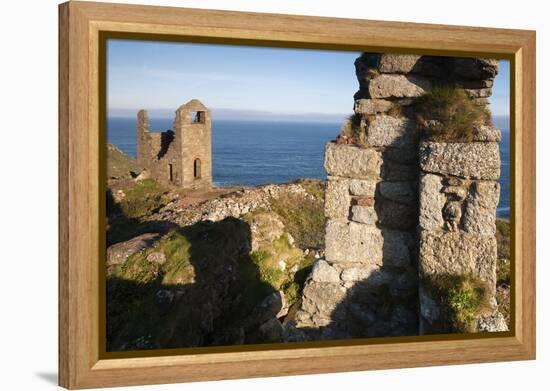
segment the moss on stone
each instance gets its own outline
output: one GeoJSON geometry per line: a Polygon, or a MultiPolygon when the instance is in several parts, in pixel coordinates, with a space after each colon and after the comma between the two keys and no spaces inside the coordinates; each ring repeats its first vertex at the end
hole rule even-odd
{"type": "Polygon", "coordinates": [[[490,307],[489,298],[489,290],[487,284],[483,281],[469,274],[463,275],[443,274],[426,277],[424,280],[424,286],[429,292],[433,299],[435,299],[441,310],[441,327],[443,332],[453,332],[463,333],[475,331],[475,323],[479,316],[486,314],[490,307]]]}

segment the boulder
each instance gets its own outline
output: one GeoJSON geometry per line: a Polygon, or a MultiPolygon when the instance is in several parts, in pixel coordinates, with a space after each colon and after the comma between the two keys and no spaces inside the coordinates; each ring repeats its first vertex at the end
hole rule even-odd
{"type": "Polygon", "coordinates": [[[380,170],[382,162],[380,153],[372,148],[361,148],[349,145],[340,145],[333,143],[327,143],[325,151],[324,167],[329,175],[348,177],[359,179],[378,179],[380,176],[380,170]]]}
{"type": "Polygon", "coordinates": [[[138,253],[151,246],[160,236],[158,233],[145,233],[127,241],[114,244],[108,247],[106,257],[106,261],[107,267],[124,263],[132,255],[138,253]]]}
{"type": "Polygon", "coordinates": [[[279,312],[284,308],[285,300],[284,296],[281,291],[276,291],[267,296],[257,305],[249,316],[244,320],[243,325],[245,331],[249,331],[253,329],[257,326],[273,318],[276,318],[279,312]]]}
{"type": "Polygon", "coordinates": [[[420,142],[419,152],[420,167],[425,172],[457,176],[464,178],[481,179],[498,180],[500,176],[500,164],[499,147],[498,143],[483,143],[479,142],[469,143],[420,142]]]}
{"type": "Polygon", "coordinates": [[[385,99],[386,98],[410,98],[419,97],[431,89],[431,84],[429,80],[419,76],[407,75],[409,76],[393,74],[382,74],[368,81],[368,93],[371,98],[385,99]]]}
{"type": "Polygon", "coordinates": [[[258,329],[258,342],[265,343],[271,343],[282,342],[283,338],[283,326],[277,318],[272,318],[260,325],[258,329]]]}

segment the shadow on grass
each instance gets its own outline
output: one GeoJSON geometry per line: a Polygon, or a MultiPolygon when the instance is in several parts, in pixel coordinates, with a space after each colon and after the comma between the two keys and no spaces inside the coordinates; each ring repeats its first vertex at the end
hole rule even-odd
{"type": "Polygon", "coordinates": [[[227,345],[262,342],[257,337],[257,327],[267,320],[261,310],[277,313],[282,307],[282,301],[272,301],[269,309],[258,309],[259,302],[277,291],[272,286],[261,281],[259,269],[249,255],[251,247],[251,231],[247,222],[230,217],[218,222],[206,221],[183,227],[163,222],[151,222],[141,223],[135,219],[127,219],[111,198],[108,211],[116,224],[110,225],[107,235],[109,243],[118,242],[143,233],[157,232],[165,235],[152,243],[152,247],[129,257],[125,263],[107,269],[107,351],[113,351],[227,345]],[[150,253],[162,251],[167,258],[160,262],[147,260],[150,253]],[[116,235],[113,239],[111,229],[116,229],[116,235]]]}

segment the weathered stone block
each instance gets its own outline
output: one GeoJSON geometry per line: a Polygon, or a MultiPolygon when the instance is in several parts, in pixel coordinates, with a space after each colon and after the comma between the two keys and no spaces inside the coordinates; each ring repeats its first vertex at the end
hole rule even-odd
{"type": "Polygon", "coordinates": [[[387,115],[378,115],[368,123],[366,130],[368,146],[397,147],[413,146],[416,140],[416,131],[415,122],[404,117],[395,117],[387,115]]]}
{"type": "Polygon", "coordinates": [[[484,235],[494,235],[496,228],[495,224],[496,210],[499,201],[500,187],[498,182],[488,181],[476,181],[472,184],[470,192],[466,200],[466,205],[463,218],[463,229],[467,232],[472,233],[476,233],[484,235]]]}
{"type": "Polygon", "coordinates": [[[457,176],[465,178],[497,180],[500,176],[500,160],[498,143],[450,143],[428,142],[421,142],[419,149],[420,168],[426,172],[457,176]]]}
{"type": "Polygon", "coordinates": [[[375,225],[378,218],[374,207],[362,206],[354,205],[351,209],[351,219],[356,222],[362,223],[364,224],[375,225]]]}
{"type": "Polygon", "coordinates": [[[497,244],[494,235],[483,235],[460,232],[424,231],[420,235],[419,267],[421,275],[446,274],[471,274],[487,283],[493,296],[496,288],[496,272],[497,244]]]}
{"type": "Polygon", "coordinates": [[[416,204],[418,197],[417,195],[416,182],[407,181],[399,182],[390,182],[384,181],[379,183],[378,187],[380,194],[385,198],[397,202],[412,205],[416,204]]]}
{"type": "Polygon", "coordinates": [[[419,187],[419,227],[425,230],[436,230],[442,228],[444,223],[442,213],[442,209],[446,201],[445,195],[441,192],[443,187],[441,177],[431,174],[424,174],[420,176],[419,187]]]}
{"type": "Polygon", "coordinates": [[[347,223],[334,220],[327,220],[326,226],[325,247],[325,258],[330,262],[352,262],[382,264],[382,256],[383,238],[380,230],[373,226],[353,222],[347,223]]]}
{"type": "Polygon", "coordinates": [[[468,191],[467,188],[459,186],[448,186],[443,188],[442,192],[446,195],[449,200],[457,201],[461,201],[465,199],[468,191]]]}
{"type": "Polygon", "coordinates": [[[358,281],[365,280],[371,275],[371,273],[379,269],[379,266],[375,265],[371,265],[365,264],[367,265],[356,266],[345,268],[341,273],[340,277],[342,281],[349,282],[354,282],[358,281]]]}
{"type": "Polygon", "coordinates": [[[391,147],[385,148],[382,154],[383,162],[388,160],[397,163],[418,166],[418,149],[416,145],[415,145],[411,147],[408,146],[404,148],[395,148],[391,147]]]}
{"type": "Polygon", "coordinates": [[[406,267],[410,266],[413,258],[412,252],[415,247],[416,240],[416,234],[409,232],[390,229],[382,229],[381,232],[383,239],[383,246],[382,250],[383,260],[383,265],[393,267],[406,267]]]}
{"type": "Polygon", "coordinates": [[[302,310],[310,314],[324,315],[328,315],[329,319],[332,313],[345,297],[346,295],[346,289],[337,284],[324,282],[317,282],[311,281],[305,285],[303,292],[302,310]]]}
{"type": "Polygon", "coordinates": [[[362,196],[375,197],[376,186],[380,182],[376,180],[367,180],[351,179],[349,183],[349,190],[352,195],[357,196],[362,196]]]}
{"type": "MultiPolygon", "coordinates": [[[[400,163],[387,159],[383,161],[381,169],[381,176],[384,181],[417,181],[419,173],[419,168],[417,164],[404,164],[400,163]]],[[[400,150],[406,150],[405,148],[399,149],[400,150]]]]}
{"type": "Polygon", "coordinates": [[[357,196],[352,199],[352,205],[355,205],[363,207],[373,207],[375,204],[375,197],[369,196],[357,196]]]}
{"type": "Polygon", "coordinates": [[[391,101],[380,99],[359,99],[355,101],[354,110],[355,113],[361,115],[374,115],[380,113],[384,113],[388,111],[392,108],[393,103],[391,101]]]}
{"type": "Polygon", "coordinates": [[[474,141],[491,142],[501,142],[501,131],[497,128],[493,126],[483,125],[474,128],[473,133],[474,141]]]}
{"type": "Polygon", "coordinates": [[[323,258],[314,263],[311,274],[312,279],[317,282],[321,282],[338,283],[340,280],[340,273],[333,267],[327,262],[323,258]]]}
{"type": "Polygon", "coordinates": [[[325,258],[330,262],[343,262],[364,263],[400,267],[410,265],[412,257],[411,252],[415,244],[415,235],[409,232],[387,229],[381,230],[373,226],[354,222],[346,223],[328,219],[326,227],[325,246],[325,258]]]}
{"type": "Polygon", "coordinates": [[[407,73],[412,72],[421,57],[422,56],[417,55],[403,54],[389,54],[382,54],[379,63],[378,70],[383,73],[407,73]]]}
{"type": "Polygon", "coordinates": [[[327,143],[325,150],[325,156],[324,167],[329,175],[339,176],[360,179],[376,179],[380,178],[380,169],[382,162],[380,153],[371,148],[361,148],[354,146],[331,143],[327,143]]]}
{"type": "Polygon", "coordinates": [[[459,76],[470,79],[492,79],[497,75],[499,68],[499,64],[498,60],[494,59],[472,58],[453,58],[453,72],[459,76]]]}
{"type": "Polygon", "coordinates": [[[416,226],[418,218],[418,209],[416,205],[408,205],[388,200],[384,200],[382,201],[377,201],[376,210],[377,210],[378,222],[382,227],[400,230],[408,230],[412,229],[416,226]]]}
{"type": "Polygon", "coordinates": [[[492,88],[486,88],[482,89],[465,89],[466,94],[471,98],[475,99],[482,98],[487,98],[491,96],[492,94],[492,88]]]}
{"type": "Polygon", "coordinates": [[[388,98],[404,98],[417,97],[422,95],[431,89],[431,84],[429,80],[419,76],[408,75],[382,74],[368,81],[368,92],[371,98],[377,98],[381,99],[388,98]]]}
{"type": "Polygon", "coordinates": [[[460,80],[455,82],[455,86],[465,89],[481,89],[492,88],[492,87],[494,83],[493,79],[477,79],[472,80],[460,80]]]}
{"type": "Polygon", "coordinates": [[[349,179],[333,177],[329,176],[326,185],[324,209],[325,211],[325,217],[336,219],[346,219],[348,218],[351,199],[349,192],[349,179]]]}

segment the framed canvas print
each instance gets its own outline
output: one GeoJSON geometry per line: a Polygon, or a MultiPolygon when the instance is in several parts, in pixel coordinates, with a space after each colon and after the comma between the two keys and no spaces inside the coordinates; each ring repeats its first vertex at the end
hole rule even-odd
{"type": "Polygon", "coordinates": [[[60,20],[60,385],[69,388],[82,388],[530,359],[535,357],[535,32],[527,31],[79,2],[60,4],[60,20]]]}

